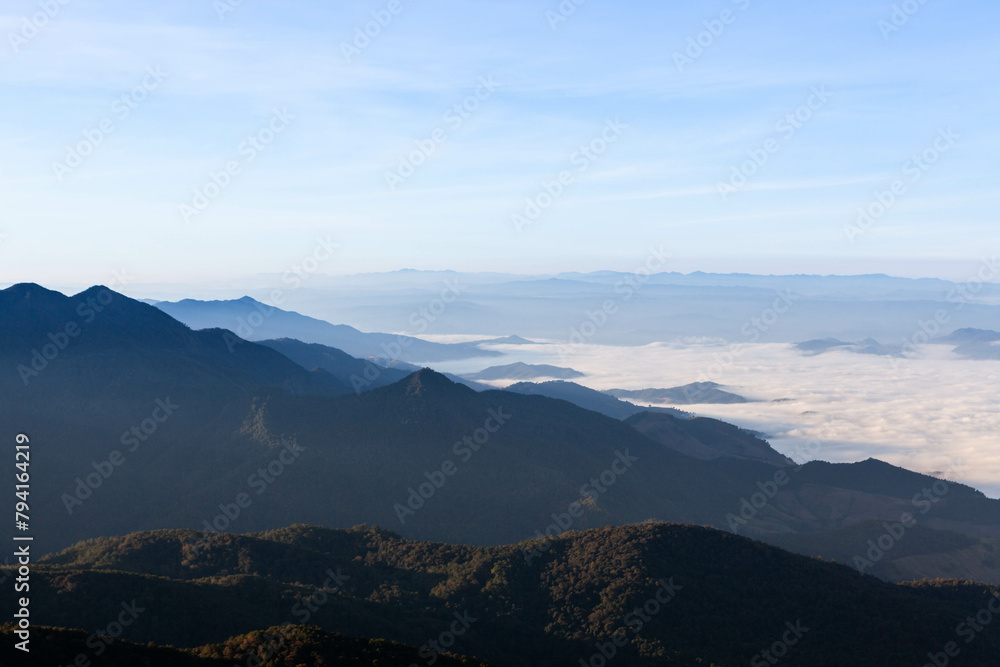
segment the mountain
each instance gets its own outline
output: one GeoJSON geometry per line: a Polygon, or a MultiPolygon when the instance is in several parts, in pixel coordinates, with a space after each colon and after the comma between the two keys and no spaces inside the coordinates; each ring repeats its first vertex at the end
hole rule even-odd
{"type": "MultiPolygon", "coordinates": [[[[248,343],[221,328],[194,331],[152,306],[128,298],[98,285],[71,297],[31,284],[20,284],[0,291],[0,316],[6,323],[0,331],[0,388],[19,393],[27,391],[39,396],[50,390],[52,398],[63,394],[62,380],[68,374],[90,386],[105,382],[124,390],[130,383],[150,380],[163,385],[175,384],[202,389],[215,385],[280,388],[294,394],[340,395],[350,391],[349,386],[325,371],[309,372],[274,350],[248,343]]],[[[82,392],[74,397],[78,400],[85,397],[88,390],[81,386],[82,392]]]]}
{"type": "Polygon", "coordinates": [[[940,342],[957,344],[958,345],[972,343],[1000,341],[1000,332],[989,330],[970,328],[966,328],[957,330],[945,337],[940,342]]]}
{"type": "Polygon", "coordinates": [[[504,337],[484,340],[475,341],[475,345],[521,345],[538,344],[535,342],[516,335],[512,335],[504,337]]]}
{"type": "Polygon", "coordinates": [[[565,368],[544,364],[533,365],[520,362],[510,364],[490,367],[473,374],[464,374],[465,378],[472,380],[482,380],[486,381],[501,380],[528,380],[540,378],[571,379],[584,377],[583,373],[569,368],[565,368]]]}
{"type": "Polygon", "coordinates": [[[408,336],[382,333],[365,333],[346,325],[337,325],[265,304],[248,297],[235,300],[223,301],[200,301],[189,299],[176,302],[159,302],[155,306],[194,329],[215,328],[228,328],[243,338],[254,341],[289,338],[309,343],[317,343],[336,348],[356,357],[373,358],[384,366],[396,361],[440,361],[484,357],[503,356],[499,352],[479,349],[475,344],[439,344],[408,336]]]}
{"type": "Polygon", "coordinates": [[[649,411],[666,411],[682,418],[688,416],[680,411],[664,408],[643,408],[606,394],[575,383],[557,380],[540,383],[520,382],[506,387],[505,391],[529,395],[539,395],[567,401],[585,409],[593,411],[617,419],[625,419],[640,412],[649,411]]]}
{"type": "Polygon", "coordinates": [[[745,397],[719,389],[720,385],[714,382],[697,382],[677,387],[662,389],[655,388],[636,390],[613,389],[603,392],[609,395],[623,399],[631,399],[644,403],[706,404],[727,404],[746,403],[751,401],[745,397]]]}
{"type": "Polygon", "coordinates": [[[834,350],[842,350],[857,353],[883,356],[902,357],[902,347],[898,345],[885,345],[872,338],[868,338],[858,342],[846,342],[833,338],[825,338],[806,341],[795,344],[794,348],[808,355],[813,356],[834,350]]]}
{"type": "MultiPolygon", "coordinates": [[[[801,667],[849,665],[858,667],[919,664],[954,641],[964,666],[992,667],[1000,650],[1000,634],[974,631],[966,620],[988,609],[998,589],[951,580],[894,586],[837,564],[792,554],[743,537],[697,526],[648,523],[624,527],[565,532],[557,537],[488,548],[408,541],[390,532],[365,526],[340,531],[300,525],[252,535],[208,535],[191,531],[155,531],[87,541],[37,562],[32,569],[33,621],[47,626],[103,628],[126,607],[143,609],[123,631],[124,640],[196,648],[188,654],[227,657],[231,666],[262,640],[260,630],[286,623],[307,623],[320,629],[292,628],[295,646],[279,641],[280,650],[338,642],[355,652],[377,646],[406,653],[405,646],[365,643],[375,637],[420,648],[421,664],[433,664],[436,646],[504,667],[551,667],[616,661],[630,666],[768,664],[765,651],[787,650],[787,662],[801,667]]],[[[297,664],[320,664],[296,650],[297,664]]],[[[2,599],[8,619],[12,598],[2,599]]]]}
{"type": "MultiPolygon", "coordinates": [[[[54,665],[95,664],[87,655],[101,655],[99,664],[151,667],[230,667],[234,664],[250,665],[267,657],[269,665],[335,665],[339,667],[395,667],[423,661],[418,648],[380,639],[358,639],[327,632],[315,627],[298,625],[276,626],[229,638],[221,643],[186,649],[132,643],[107,635],[100,637],[86,631],[36,626],[32,628],[31,652],[26,655],[13,647],[20,640],[15,636],[13,623],[0,627],[4,641],[0,649],[0,664],[15,664],[27,667],[50,667],[54,665]],[[77,663],[81,655],[87,662],[77,663]]],[[[435,664],[445,667],[488,667],[486,663],[444,654],[435,655],[435,664]]]]}
{"type": "Polygon", "coordinates": [[[957,345],[952,352],[964,358],[976,360],[1000,360],[1000,332],[988,330],[968,328],[957,330],[940,341],[957,345]]]}
{"type": "Polygon", "coordinates": [[[764,440],[740,428],[718,420],[701,417],[690,419],[679,419],[672,415],[652,412],[641,412],[625,420],[627,424],[665,446],[686,455],[702,460],[710,460],[725,457],[757,461],[779,466],[787,466],[795,464],[789,458],[778,453],[764,440]]]}
{"type": "MultiPolygon", "coordinates": [[[[412,274],[346,276],[296,294],[296,299],[315,316],[334,321],[348,321],[365,330],[394,331],[414,313],[414,303],[429,302],[438,296],[444,279],[475,287],[462,292],[461,302],[448,307],[447,315],[428,325],[427,334],[462,334],[488,338],[508,335],[516,321],[517,334],[531,340],[567,341],[567,325],[590,321],[585,315],[610,299],[620,310],[587,339],[593,344],[638,346],[660,342],[719,339],[732,343],[746,342],[751,334],[756,342],[791,343],[829,337],[855,342],[870,337],[886,342],[913,337],[915,324],[942,309],[949,315],[948,326],[996,329],[1000,316],[1000,284],[983,283],[973,299],[968,296],[963,285],[936,279],[912,280],[881,275],[841,276],[714,274],[661,272],[645,274],[604,271],[553,276],[523,276],[456,273],[428,275],[425,282],[412,274]],[[764,331],[745,324],[765,312],[769,318],[774,307],[782,311],[780,326],[766,327],[764,331]],[[642,307],[631,307],[639,298],[642,307]]],[[[658,264],[655,251],[647,258],[658,264]]]]}
{"type": "Polygon", "coordinates": [[[937,530],[918,524],[907,528],[903,538],[896,540],[899,528],[880,521],[863,521],[843,528],[820,533],[792,533],[773,536],[767,542],[792,552],[832,560],[894,582],[927,579],[938,577],[961,577],[977,581],[990,582],[1000,585],[1000,539],[979,539],[955,531],[937,530]],[[887,551],[878,546],[880,539],[884,545],[891,539],[892,547],[887,551]]]}
{"type": "Polygon", "coordinates": [[[399,364],[387,367],[370,360],[357,359],[338,349],[316,343],[307,343],[287,338],[276,340],[262,340],[258,344],[274,349],[306,369],[321,369],[329,373],[342,383],[356,391],[361,391],[394,383],[409,375],[414,369],[405,363],[406,370],[399,368],[399,364]]]}
{"type": "MultiPolygon", "coordinates": [[[[516,542],[556,527],[584,529],[656,519],[714,526],[765,540],[791,533],[822,533],[873,520],[898,522],[904,512],[919,516],[920,525],[985,540],[1000,537],[1000,503],[968,487],[920,475],[873,460],[850,465],[813,462],[798,467],[746,456],[758,442],[750,435],[712,420],[678,420],[644,434],[633,426],[561,400],[497,390],[476,392],[426,368],[388,386],[336,396],[308,382],[333,375],[305,370],[273,349],[237,339],[229,332],[193,331],[156,309],[114,293],[87,293],[70,298],[32,286],[0,291],[0,316],[12,326],[2,329],[0,422],[14,433],[29,433],[33,448],[31,501],[35,554],[47,553],[86,538],[157,528],[195,528],[241,532],[267,530],[299,522],[340,528],[364,523],[394,528],[410,539],[486,545],[516,542]],[[25,386],[16,370],[44,348],[52,357],[25,386]],[[705,461],[679,452],[702,447],[732,454],[705,461]],[[90,297],[108,302],[91,316],[90,297]]],[[[14,476],[13,457],[0,459],[0,476],[14,476]]],[[[970,577],[984,568],[970,563],[970,577]]]]}

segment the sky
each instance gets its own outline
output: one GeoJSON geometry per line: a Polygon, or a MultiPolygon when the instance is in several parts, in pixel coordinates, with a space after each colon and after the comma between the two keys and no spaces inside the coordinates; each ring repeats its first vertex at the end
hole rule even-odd
{"type": "Polygon", "coordinates": [[[1000,7],[992,0],[808,3],[777,0],[674,2],[382,0],[346,3],[263,0],[178,0],[168,3],[72,0],[7,0],[0,11],[0,284],[33,281],[51,286],[107,284],[123,270],[139,283],[208,284],[285,271],[319,251],[323,272],[336,275],[409,268],[532,273],[632,268],[650,246],[668,246],[676,270],[766,273],[872,273],[959,278],[1000,243],[996,220],[1000,43],[994,38],[1000,7]]]}

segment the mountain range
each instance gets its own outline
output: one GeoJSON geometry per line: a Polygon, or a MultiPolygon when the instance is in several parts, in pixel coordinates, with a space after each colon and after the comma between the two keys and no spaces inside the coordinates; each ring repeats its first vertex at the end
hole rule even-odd
{"type": "Polygon", "coordinates": [[[585,374],[570,368],[566,368],[545,364],[529,364],[522,362],[490,367],[478,372],[464,375],[469,380],[487,381],[506,380],[529,380],[541,378],[568,379],[583,378],[585,374]]]}
{"type": "Polygon", "coordinates": [[[669,388],[651,388],[636,390],[614,389],[604,391],[609,395],[622,399],[629,399],[645,403],[704,404],[723,404],[746,403],[751,400],[737,394],[720,389],[721,385],[717,383],[708,381],[691,383],[686,385],[669,388]]]}
{"type": "Polygon", "coordinates": [[[955,344],[954,353],[966,359],[981,360],[1000,360],[1000,332],[989,330],[968,328],[958,330],[944,338],[940,342],[955,344]]]}
{"type": "MultiPolygon", "coordinates": [[[[287,306],[330,321],[350,322],[371,331],[403,331],[415,334],[462,335],[486,339],[516,334],[529,340],[574,341],[573,330],[592,325],[587,312],[600,319],[601,304],[611,303],[616,312],[588,338],[592,344],[637,346],[660,342],[725,340],[731,343],[754,342],[792,343],[830,337],[849,342],[872,338],[894,344],[911,339],[920,323],[943,312],[942,334],[965,327],[995,329],[1000,317],[1000,288],[990,283],[969,284],[933,279],[916,280],[879,275],[846,276],[713,274],[697,272],[685,275],[673,272],[646,274],[609,271],[531,276],[430,271],[409,271],[323,278],[289,295],[287,306]],[[455,284],[461,285],[460,293],[436,319],[409,322],[415,311],[439,298],[443,288],[455,284]],[[767,327],[753,326],[754,317],[770,319],[780,310],[780,317],[767,327]]],[[[263,280],[254,295],[264,295],[271,282],[263,280]]],[[[301,338],[289,332],[280,335],[301,338]]]]}
{"type": "MultiPolygon", "coordinates": [[[[566,382],[522,386],[521,391],[474,390],[428,368],[412,371],[403,361],[387,368],[325,345],[285,339],[252,342],[223,329],[193,330],[157,308],[98,286],[71,297],[28,283],[0,291],[0,420],[8,440],[23,432],[32,440],[31,519],[36,562],[32,570],[33,621],[49,642],[32,660],[68,661],[101,645],[110,620],[125,612],[136,614],[110,653],[131,664],[216,664],[276,654],[288,664],[392,664],[430,661],[432,641],[456,654],[440,664],[559,665],[620,654],[623,664],[745,664],[759,659],[784,636],[796,636],[795,664],[909,665],[944,649],[968,615],[988,610],[1000,580],[1000,503],[967,486],[907,471],[873,459],[853,464],[795,463],[756,435],[721,421],[662,410],[609,415],[543,393],[562,393],[585,405],[595,397],[628,407],[625,401],[566,382]]],[[[961,650],[968,665],[990,665],[996,654],[995,636],[976,634],[961,650]]],[[[13,477],[13,459],[2,460],[0,476],[13,477]]]]}
{"type": "MultiPolygon", "coordinates": [[[[441,657],[444,650],[502,667],[549,667],[616,662],[639,667],[668,664],[729,666],[767,664],[777,655],[800,667],[846,665],[878,667],[919,664],[954,643],[963,666],[987,667],[1000,655],[1000,637],[975,621],[1000,600],[998,588],[955,581],[889,584],[841,565],[792,554],[740,536],[697,526],[647,523],[625,527],[566,532],[557,537],[486,548],[408,541],[391,532],[364,526],[341,531],[302,525],[250,535],[220,534],[207,549],[196,548],[206,535],[192,531],[156,531],[90,540],[49,556],[33,566],[33,595],[38,621],[69,628],[108,629],[108,619],[129,619],[121,634],[132,644],[116,647],[138,664],[219,664],[198,661],[225,657],[231,665],[269,650],[285,658],[281,664],[377,665],[482,663],[441,657]],[[274,639],[266,650],[265,628],[274,639]],[[286,623],[314,625],[277,628],[286,623]]],[[[93,654],[105,639],[61,631],[58,645],[44,648],[60,661],[93,654]]],[[[0,659],[12,654],[9,624],[0,659]]]]}
{"type": "Polygon", "coordinates": [[[248,297],[233,300],[203,301],[188,299],[175,302],[155,302],[156,307],[194,329],[217,328],[231,330],[244,339],[256,341],[260,340],[290,338],[307,343],[317,343],[334,347],[356,357],[376,359],[385,367],[397,361],[416,361],[425,362],[484,357],[499,357],[501,353],[480,348],[475,343],[447,344],[435,343],[402,334],[365,333],[347,325],[338,325],[266,304],[248,297]]]}
{"type": "MultiPolygon", "coordinates": [[[[573,510],[570,528],[582,529],[655,520],[696,523],[776,542],[789,534],[820,535],[868,521],[898,522],[903,513],[914,514],[923,528],[954,533],[982,543],[977,551],[952,540],[925,540],[943,574],[1000,582],[1000,571],[987,542],[1000,536],[1000,503],[962,485],[937,480],[876,461],[836,465],[815,461],[797,466],[754,435],[715,420],[678,418],[655,412],[611,417],[545,396],[493,390],[476,392],[426,368],[398,379],[382,376],[383,386],[359,392],[344,381],[368,362],[289,340],[258,345],[221,330],[194,331],[155,308],[99,287],[69,298],[31,284],[0,291],[0,317],[13,324],[0,333],[1,422],[38,442],[33,511],[38,519],[37,549],[50,552],[82,539],[154,528],[194,528],[246,532],[272,529],[300,522],[340,528],[363,523],[393,528],[407,538],[480,545],[509,544],[546,531],[573,510]]],[[[894,576],[906,577],[909,562],[890,553],[894,576]]],[[[0,473],[13,474],[12,461],[2,461],[0,473]]],[[[913,532],[912,542],[925,541],[924,534],[913,532]]]]}

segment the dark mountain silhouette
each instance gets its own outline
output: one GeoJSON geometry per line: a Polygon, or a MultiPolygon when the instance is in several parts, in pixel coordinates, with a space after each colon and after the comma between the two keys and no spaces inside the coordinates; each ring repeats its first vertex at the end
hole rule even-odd
{"type": "MultiPolygon", "coordinates": [[[[188,649],[181,649],[132,643],[107,635],[101,637],[85,631],[46,627],[34,627],[30,654],[26,654],[12,647],[18,640],[13,632],[13,625],[0,626],[0,634],[4,639],[0,652],[0,664],[22,665],[26,667],[51,667],[55,665],[88,664],[75,662],[82,656],[90,664],[154,667],[231,667],[235,664],[243,664],[302,665],[335,665],[339,667],[394,667],[424,662],[416,647],[380,639],[358,639],[327,632],[315,627],[298,625],[276,626],[229,638],[225,642],[188,649]],[[99,663],[87,656],[97,656],[100,650],[99,663]]],[[[488,667],[486,663],[439,653],[434,663],[443,667],[488,667]]]]}
{"type": "Polygon", "coordinates": [[[833,560],[893,582],[948,576],[959,577],[1000,585],[1000,539],[978,539],[954,531],[938,530],[918,524],[907,528],[900,538],[896,539],[899,529],[880,521],[864,521],[847,527],[822,533],[792,533],[771,537],[770,543],[792,552],[833,560]],[[893,546],[887,551],[878,546],[880,540],[893,546]]]}
{"type": "MultiPolygon", "coordinates": [[[[407,541],[389,532],[361,526],[345,531],[299,525],[255,535],[222,535],[208,549],[192,550],[209,536],[191,531],[157,531],[87,541],[37,563],[32,576],[34,606],[39,624],[88,628],[100,627],[120,612],[122,599],[146,608],[124,632],[124,640],[190,647],[216,644],[193,652],[198,655],[240,657],[261,639],[226,639],[286,622],[304,622],[346,637],[384,638],[427,650],[444,634],[455,631],[444,643],[456,652],[510,667],[555,667],[610,654],[624,665],[661,666],[666,656],[675,664],[748,665],[785,636],[789,663],[805,667],[835,665],[874,666],[918,664],[956,638],[956,626],[987,607],[997,589],[953,581],[894,586],[837,564],[799,556],[725,532],[693,526],[652,523],[565,534],[558,538],[487,548],[407,541]]],[[[1000,650],[1000,635],[985,631],[961,646],[962,665],[992,667],[1000,650]]],[[[304,627],[293,634],[294,645],[354,644],[350,652],[374,648],[362,640],[336,639],[304,627]]]]}
{"type": "Polygon", "coordinates": [[[465,378],[472,380],[530,380],[538,378],[546,378],[569,379],[584,377],[584,374],[573,369],[565,368],[544,364],[527,364],[520,361],[510,364],[490,367],[476,373],[464,374],[465,378]]]}
{"type": "Polygon", "coordinates": [[[309,343],[317,343],[333,347],[359,358],[377,358],[384,365],[390,361],[439,361],[483,357],[503,356],[499,352],[479,349],[475,344],[446,344],[434,343],[410,336],[380,333],[366,333],[346,325],[337,325],[265,304],[248,297],[235,300],[221,301],[202,301],[187,299],[176,302],[159,302],[155,306],[194,329],[226,328],[249,340],[261,340],[289,338],[309,343]]]}
{"type": "MultiPolygon", "coordinates": [[[[475,392],[427,369],[372,391],[330,397],[330,373],[309,372],[269,347],[237,340],[227,331],[192,331],[155,308],[116,294],[89,291],[72,299],[31,285],[0,291],[1,316],[13,326],[2,330],[0,423],[30,435],[34,444],[32,499],[36,554],[58,549],[85,538],[155,528],[204,528],[240,532],[270,529],[300,521],[339,528],[364,523],[392,527],[410,538],[485,545],[513,542],[551,530],[592,528],[658,519],[711,525],[767,540],[786,533],[821,533],[872,520],[893,521],[917,508],[914,498],[940,481],[872,460],[848,466],[815,462],[799,467],[725,456],[707,462],[679,452],[697,445],[743,457],[759,443],[750,435],[712,420],[670,423],[678,431],[643,434],[628,424],[557,399],[502,391],[475,392]],[[49,343],[56,352],[25,387],[16,369],[49,343]],[[88,320],[87,298],[105,299],[108,304],[88,320]],[[53,337],[72,320],[81,329],[66,340],[53,337]]],[[[920,523],[981,539],[1000,537],[1000,503],[959,484],[949,484],[920,523]]],[[[0,459],[0,476],[13,476],[13,457],[0,459]]]]}
{"type": "Polygon", "coordinates": [[[731,404],[752,402],[748,399],[736,394],[719,389],[720,385],[713,382],[697,382],[681,386],[663,389],[655,388],[635,390],[612,389],[603,392],[617,398],[634,400],[644,403],[704,404],[731,404]]]}
{"type": "Polygon", "coordinates": [[[413,371],[407,363],[407,370],[392,365],[387,367],[370,360],[359,359],[335,348],[315,343],[304,343],[297,340],[285,338],[277,340],[261,340],[258,344],[274,349],[306,369],[321,369],[328,372],[345,385],[357,391],[361,391],[394,383],[409,375],[413,371]]]}
{"type": "Polygon", "coordinates": [[[680,411],[667,408],[643,408],[598,391],[575,383],[557,380],[540,383],[520,382],[506,387],[505,391],[531,395],[540,395],[567,401],[585,409],[590,410],[617,419],[624,419],[644,411],[662,411],[681,417],[690,416],[680,411]]]}
{"type": "Polygon", "coordinates": [[[260,345],[248,344],[230,332],[220,329],[192,330],[156,308],[98,286],[70,297],[27,283],[0,290],[0,315],[6,322],[0,333],[0,387],[12,391],[25,390],[39,394],[50,390],[58,392],[64,379],[83,380],[88,376],[91,383],[109,382],[120,387],[147,379],[166,384],[173,382],[188,386],[275,387],[297,394],[339,395],[350,391],[349,386],[324,371],[308,372],[279,353],[260,345]]]}
{"type": "Polygon", "coordinates": [[[642,412],[627,419],[626,423],[656,441],[683,454],[702,460],[711,460],[724,457],[758,461],[780,466],[787,466],[795,464],[789,458],[777,452],[764,440],[738,427],[715,419],[700,417],[689,419],[679,419],[669,414],[642,412]]]}

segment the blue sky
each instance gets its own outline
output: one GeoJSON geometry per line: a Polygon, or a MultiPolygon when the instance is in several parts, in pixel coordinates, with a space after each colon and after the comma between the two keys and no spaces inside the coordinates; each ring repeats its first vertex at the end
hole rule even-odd
{"type": "Polygon", "coordinates": [[[412,268],[541,272],[635,268],[651,245],[668,247],[678,270],[829,273],[873,272],[965,278],[1000,244],[997,220],[999,45],[994,35],[1000,9],[994,1],[910,0],[895,15],[893,2],[849,0],[838,3],[747,0],[703,2],[563,2],[565,19],[552,24],[559,2],[384,0],[352,3],[203,0],[163,3],[73,0],[48,0],[50,17],[36,31],[24,25],[46,2],[9,0],[0,14],[0,200],[0,282],[36,281],[51,285],[106,283],[122,268],[142,283],[235,282],[250,274],[281,273],[314,252],[319,238],[335,240],[339,248],[320,270],[337,274],[412,268]],[[890,191],[896,180],[899,194],[866,228],[857,228],[859,206],[878,212],[876,193],[890,191]],[[383,12],[377,35],[347,58],[344,49],[376,12],[383,12]],[[385,174],[398,171],[401,159],[421,164],[390,188],[385,174]],[[203,210],[185,214],[207,187],[214,196],[203,210]],[[537,218],[518,226],[514,216],[530,213],[529,198],[539,205],[537,218]],[[90,153],[67,171],[68,148],[90,153]],[[934,164],[906,165],[926,150],[934,164]],[[739,182],[723,198],[718,185],[739,182]],[[229,162],[239,171],[218,177],[229,162]],[[732,182],[734,168],[750,176],[732,182]],[[226,187],[212,188],[213,171],[226,187]],[[678,66],[677,53],[695,56],[678,66]]]}

